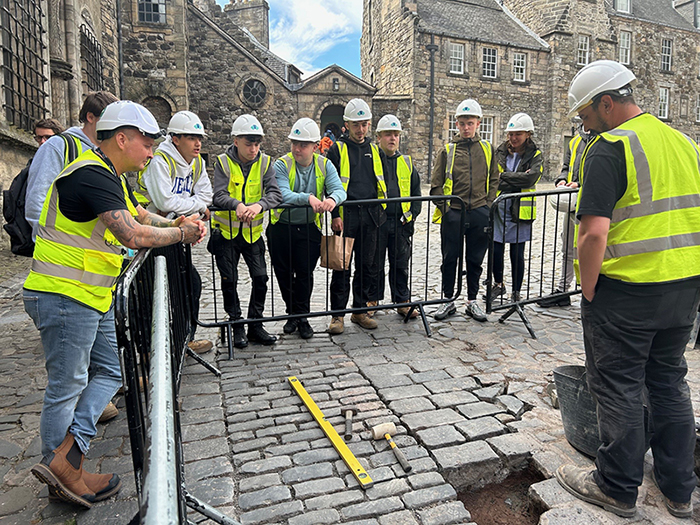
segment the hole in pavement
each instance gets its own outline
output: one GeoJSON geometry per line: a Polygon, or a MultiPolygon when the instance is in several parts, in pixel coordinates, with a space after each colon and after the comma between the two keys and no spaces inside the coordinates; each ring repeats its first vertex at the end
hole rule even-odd
{"type": "Polygon", "coordinates": [[[463,503],[471,515],[471,520],[481,525],[535,525],[539,522],[540,511],[535,508],[528,495],[529,487],[545,479],[540,473],[530,467],[512,474],[502,482],[485,486],[475,491],[464,491],[458,492],[458,497],[463,503]]]}

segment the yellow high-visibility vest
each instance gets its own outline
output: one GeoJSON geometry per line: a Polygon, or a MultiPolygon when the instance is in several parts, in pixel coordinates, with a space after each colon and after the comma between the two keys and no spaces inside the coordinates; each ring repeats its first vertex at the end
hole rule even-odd
{"type": "MultiPolygon", "coordinates": [[[[385,199],[387,191],[384,177],[383,168],[378,146],[371,144],[372,157],[373,163],[373,169],[377,182],[377,199],[385,199]]],[[[340,157],[340,172],[339,174],[342,186],[347,191],[350,178],[350,165],[347,145],[341,141],[337,141],[340,157]]],[[[344,217],[342,206],[339,211],[340,217],[344,217]]],[[[386,204],[382,204],[382,208],[386,209],[386,204]]]]}
{"type": "MultiPolygon", "coordinates": [[[[143,175],[148,167],[148,163],[145,168],[138,173],[137,184],[137,188],[133,191],[138,202],[145,208],[150,204],[152,200],[143,181],[143,175]]],[[[168,166],[171,180],[175,179],[176,173],[176,163],[174,158],[161,150],[157,150],[154,155],[162,157],[168,166]]],[[[203,161],[201,155],[198,155],[192,162],[191,166],[193,174],[193,186],[198,182],[203,172],[203,161]]]]}
{"type": "Polygon", "coordinates": [[[580,134],[577,134],[569,143],[569,147],[571,154],[567,179],[567,183],[571,183],[574,175],[578,175],[577,179],[580,181],[580,170],[582,157],[588,142],[584,142],[580,134]]]}
{"type": "MultiPolygon", "coordinates": [[[[399,189],[401,197],[411,197],[411,177],[413,170],[412,160],[410,156],[406,155],[402,155],[397,158],[397,167],[396,169],[399,189]]],[[[401,204],[404,222],[407,223],[413,220],[411,209],[411,202],[402,202],[401,204]]]]}
{"type": "MultiPolygon", "coordinates": [[[[529,197],[523,197],[520,199],[518,209],[519,209],[518,216],[519,220],[535,220],[536,216],[536,198],[533,196],[529,197]]],[[[537,180],[533,186],[529,188],[522,188],[520,192],[524,193],[533,192],[537,191],[536,185],[539,181],[543,172],[543,164],[541,164],[539,170],[539,175],[537,180]]],[[[499,162],[498,166],[499,174],[505,171],[499,162]]],[[[533,159],[542,154],[540,150],[538,149],[533,157],[533,159]]],[[[499,189],[497,196],[502,193],[499,189]]]]}
{"type": "MultiPolygon", "coordinates": [[[[325,180],[327,172],[327,165],[328,159],[314,152],[313,161],[315,168],[316,191],[315,196],[322,201],[325,185],[325,180]]],[[[290,190],[294,191],[295,178],[296,174],[296,164],[291,152],[280,158],[285,166],[289,183],[290,190]]],[[[279,220],[284,209],[280,208],[271,210],[271,223],[276,224],[279,220]]],[[[316,213],[314,220],[317,227],[321,230],[320,218],[320,214],[316,213]]]]}

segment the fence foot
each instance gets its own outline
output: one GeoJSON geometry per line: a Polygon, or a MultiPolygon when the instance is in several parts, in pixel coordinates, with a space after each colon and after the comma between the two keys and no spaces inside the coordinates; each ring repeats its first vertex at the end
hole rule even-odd
{"type": "Polygon", "coordinates": [[[196,353],[189,348],[187,348],[186,354],[191,357],[201,365],[215,375],[220,378],[222,374],[220,370],[205,360],[196,353]]]}
{"type": "Polygon", "coordinates": [[[517,312],[523,323],[533,339],[538,339],[531,324],[525,314],[523,309],[521,305],[517,303],[509,309],[499,320],[499,323],[504,323],[512,314],[517,312]]]}
{"type": "Polygon", "coordinates": [[[432,332],[430,327],[425,313],[424,308],[422,303],[421,302],[418,306],[426,334],[427,338],[432,336],[432,332]]]}
{"type": "Polygon", "coordinates": [[[194,497],[183,487],[183,490],[187,506],[199,513],[205,516],[211,520],[222,525],[241,525],[240,523],[228,517],[216,509],[194,497]]]}

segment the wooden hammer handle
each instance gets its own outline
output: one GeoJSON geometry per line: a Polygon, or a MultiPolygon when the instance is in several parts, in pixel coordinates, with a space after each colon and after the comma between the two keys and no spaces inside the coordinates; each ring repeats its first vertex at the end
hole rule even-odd
{"type": "Polygon", "coordinates": [[[389,443],[397,459],[404,470],[407,473],[411,471],[413,467],[409,463],[403,452],[399,449],[389,434],[384,434],[386,439],[389,443]]]}

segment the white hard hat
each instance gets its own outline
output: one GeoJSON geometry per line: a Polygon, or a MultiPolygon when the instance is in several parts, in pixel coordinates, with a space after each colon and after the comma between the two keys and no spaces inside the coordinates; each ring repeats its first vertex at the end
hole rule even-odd
{"type": "Polygon", "coordinates": [[[253,135],[264,136],[264,132],[261,124],[253,115],[245,114],[238,117],[233,124],[231,134],[232,136],[247,135],[253,135]]]}
{"type": "Polygon", "coordinates": [[[563,213],[573,213],[576,209],[578,194],[573,192],[562,193],[554,193],[549,196],[549,204],[556,210],[563,213]]]}
{"type": "Polygon", "coordinates": [[[385,115],[379,120],[376,131],[378,133],[384,131],[397,131],[401,132],[402,130],[401,122],[399,120],[396,116],[391,114],[385,115]]]}
{"type": "Polygon", "coordinates": [[[513,115],[508,123],[506,128],[506,132],[524,131],[529,132],[534,132],[534,125],[533,121],[531,117],[525,113],[520,112],[513,115]]]}
{"type": "Polygon", "coordinates": [[[288,138],[292,140],[303,142],[317,142],[321,140],[320,129],[319,127],[313,119],[304,117],[300,119],[293,125],[288,138]]]}
{"type": "Polygon", "coordinates": [[[362,121],[369,120],[373,117],[371,111],[367,103],[361,99],[351,99],[348,103],[345,108],[343,117],[345,121],[362,121]]]}
{"type": "MultiPolygon", "coordinates": [[[[610,60],[600,60],[591,63],[581,69],[575,76],[571,82],[568,94],[568,100],[570,111],[567,116],[571,117],[586,106],[598,95],[608,92],[614,93],[627,85],[634,85],[637,79],[635,75],[626,67],[618,62],[610,60]]],[[[632,90],[619,92],[620,95],[630,95],[632,90]]]]}
{"type": "Polygon", "coordinates": [[[198,116],[194,113],[189,111],[183,110],[174,114],[168,125],[167,132],[171,134],[176,134],[197,135],[206,136],[203,124],[198,116]]]}
{"type": "Polygon", "coordinates": [[[122,127],[133,127],[138,129],[143,134],[152,138],[157,138],[161,136],[162,132],[155,118],[150,111],[141,105],[127,100],[121,100],[112,103],[105,107],[100,116],[100,118],[96,125],[96,132],[108,131],[112,131],[122,127]]]}
{"type": "Polygon", "coordinates": [[[464,99],[458,106],[455,112],[455,118],[462,116],[474,116],[480,119],[484,116],[483,115],[481,107],[476,100],[472,99],[464,99]]]}

